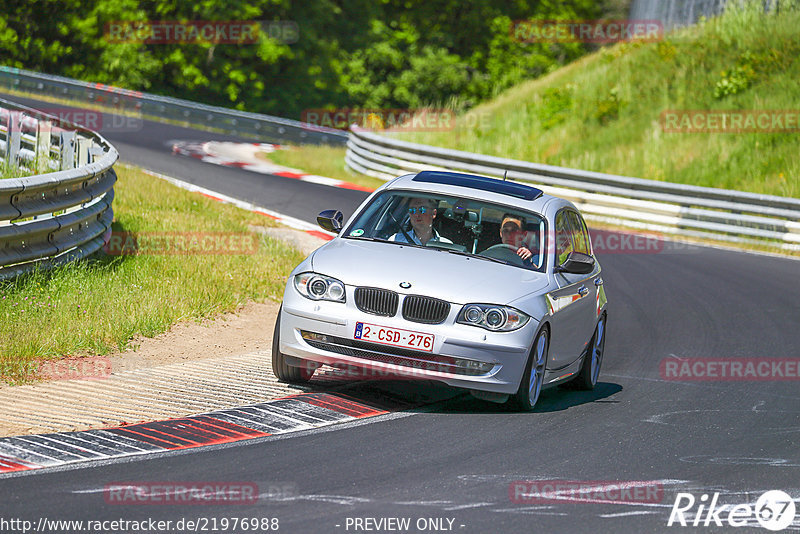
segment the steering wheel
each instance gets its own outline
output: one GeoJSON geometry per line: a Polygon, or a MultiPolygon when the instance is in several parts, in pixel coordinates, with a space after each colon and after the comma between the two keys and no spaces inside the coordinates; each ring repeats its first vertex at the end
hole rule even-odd
{"type": "Polygon", "coordinates": [[[497,259],[513,264],[513,265],[524,266],[524,261],[517,253],[518,248],[512,245],[502,244],[503,243],[494,245],[483,251],[479,255],[497,259]]]}

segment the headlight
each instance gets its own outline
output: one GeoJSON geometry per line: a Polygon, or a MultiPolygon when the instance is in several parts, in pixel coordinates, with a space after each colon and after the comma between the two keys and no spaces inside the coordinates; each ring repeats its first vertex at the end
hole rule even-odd
{"type": "Polygon", "coordinates": [[[493,331],[512,331],[522,327],[526,324],[529,318],[526,314],[514,308],[487,304],[467,304],[462,308],[457,319],[458,323],[481,327],[493,331]]]}
{"type": "Polygon", "coordinates": [[[314,300],[327,300],[339,302],[345,302],[345,291],[344,284],[337,279],[310,272],[298,274],[294,278],[294,285],[298,292],[305,297],[314,300]]]}

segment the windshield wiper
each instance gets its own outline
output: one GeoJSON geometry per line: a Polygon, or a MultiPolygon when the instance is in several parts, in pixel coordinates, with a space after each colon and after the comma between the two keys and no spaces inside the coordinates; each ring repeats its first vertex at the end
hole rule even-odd
{"type": "Polygon", "coordinates": [[[363,236],[354,236],[350,235],[352,236],[344,236],[345,238],[369,241],[385,242],[389,242],[388,240],[375,237],[363,236]]]}
{"type": "Polygon", "coordinates": [[[385,243],[396,245],[408,245],[418,247],[419,245],[402,242],[391,241],[391,240],[373,237],[363,236],[346,236],[345,239],[351,239],[385,243]]]}
{"type": "MultiPolygon", "coordinates": [[[[445,251],[452,254],[473,258],[481,259],[494,262],[499,263],[506,265],[512,265],[508,262],[500,259],[468,253],[468,252],[445,248],[437,248],[437,250],[445,251]]],[[[435,246],[430,248],[436,248],[435,246]]]]}

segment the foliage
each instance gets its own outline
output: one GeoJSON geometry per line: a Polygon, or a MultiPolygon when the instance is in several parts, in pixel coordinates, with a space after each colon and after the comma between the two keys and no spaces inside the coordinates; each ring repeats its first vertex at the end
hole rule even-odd
{"type": "Polygon", "coordinates": [[[557,87],[549,88],[542,92],[541,103],[537,110],[538,117],[541,127],[545,130],[549,130],[565,122],[568,117],[573,104],[572,94],[575,89],[574,85],[570,84],[563,88],[557,87]]]}
{"type": "Polygon", "coordinates": [[[714,90],[714,97],[720,99],[729,95],[734,95],[744,91],[750,86],[756,75],[750,66],[738,66],[728,71],[721,72],[721,78],[716,84],[714,90]]]}
{"type": "Polygon", "coordinates": [[[613,87],[606,96],[597,102],[597,108],[594,114],[595,119],[602,124],[606,124],[610,121],[618,118],[622,104],[619,95],[619,87],[613,87]]]}
{"type": "Polygon", "coordinates": [[[171,0],[40,0],[36,2],[6,0],[0,16],[0,64],[179,97],[218,105],[297,118],[303,109],[352,107],[411,108],[456,102],[466,108],[526,79],[538,77],[586,53],[584,44],[521,43],[512,39],[512,21],[530,19],[589,19],[622,13],[627,0],[608,0],[598,3],[591,0],[520,0],[510,3],[503,0],[378,0],[318,0],[310,3],[287,0],[202,0],[190,3],[171,0]],[[300,35],[294,44],[262,35],[256,44],[154,44],[112,42],[106,35],[108,24],[116,22],[173,20],[242,21],[295,21],[300,35]]]}

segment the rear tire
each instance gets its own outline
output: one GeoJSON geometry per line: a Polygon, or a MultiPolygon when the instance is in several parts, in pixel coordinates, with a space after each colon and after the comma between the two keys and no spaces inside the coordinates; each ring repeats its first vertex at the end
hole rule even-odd
{"type": "Polygon", "coordinates": [[[315,370],[307,366],[299,367],[294,367],[287,364],[285,355],[280,352],[280,323],[282,310],[281,306],[276,320],[273,337],[272,352],[272,364],[273,372],[280,381],[292,383],[304,383],[309,381],[315,370]]]}
{"type": "Polygon", "coordinates": [[[596,385],[598,380],[603,358],[606,333],[606,322],[607,317],[604,313],[598,322],[583,362],[579,373],[571,383],[576,389],[583,390],[592,390],[596,385]]]}
{"type": "Polygon", "coordinates": [[[537,336],[517,393],[511,399],[514,405],[521,411],[532,411],[541,394],[547,362],[549,349],[549,332],[546,327],[541,330],[537,336]]]}

